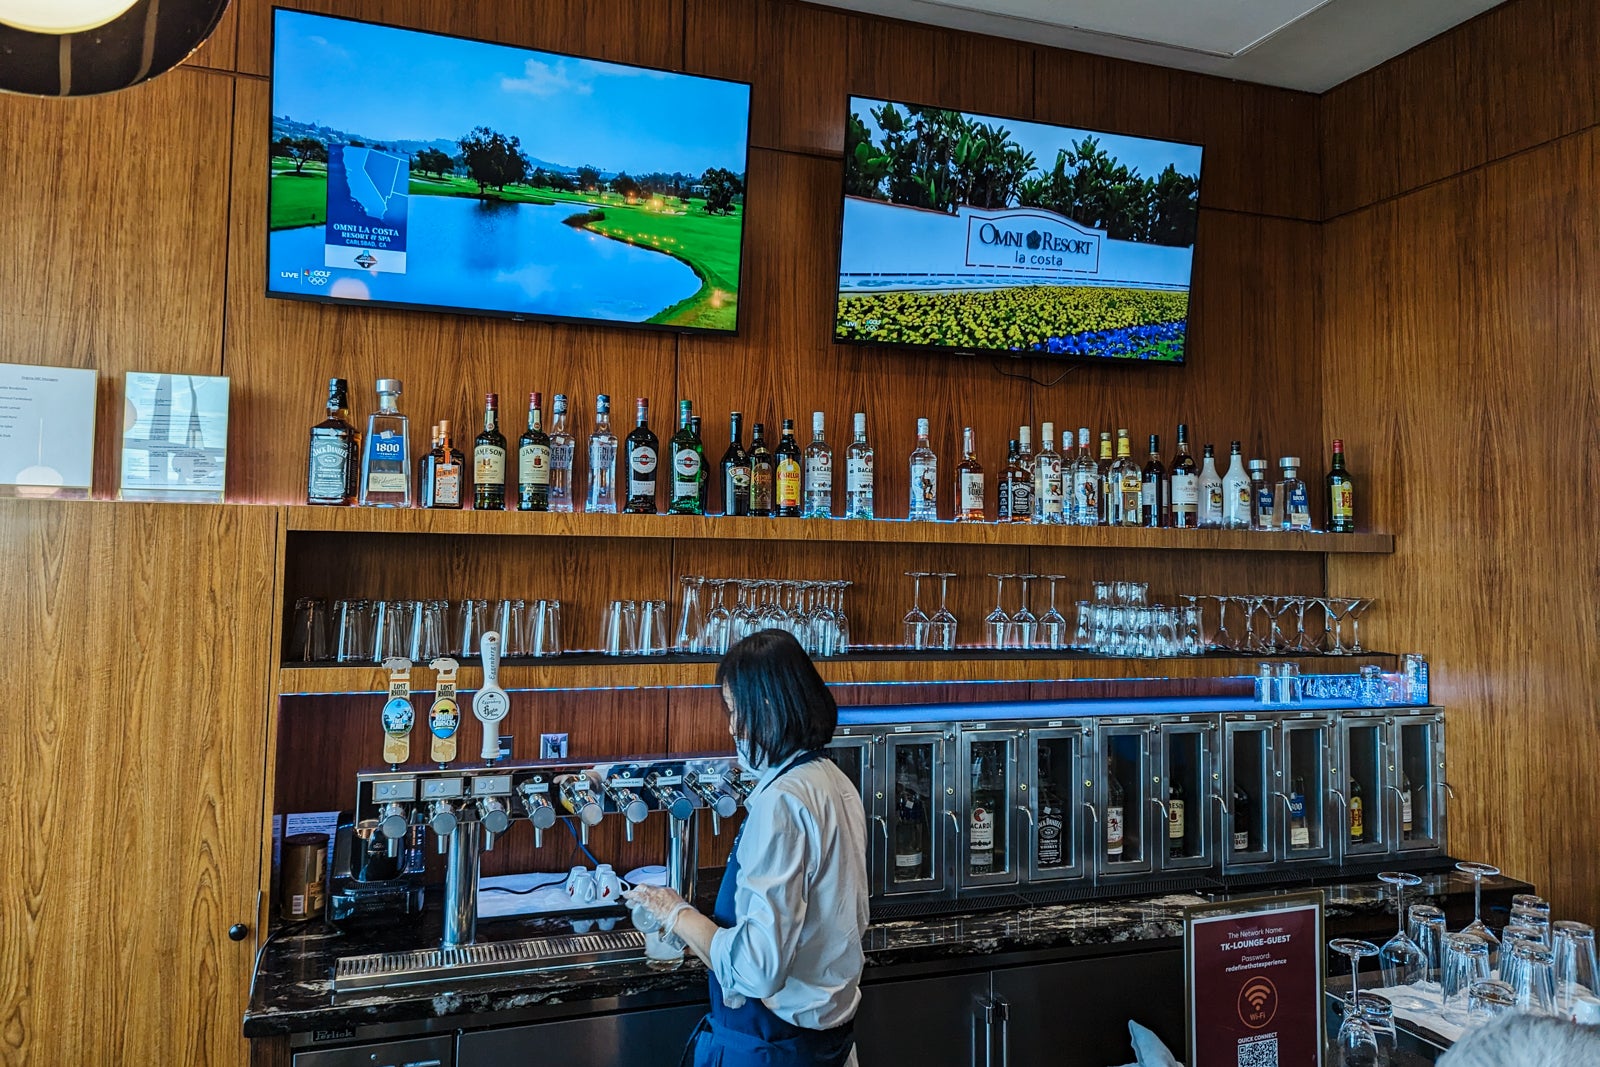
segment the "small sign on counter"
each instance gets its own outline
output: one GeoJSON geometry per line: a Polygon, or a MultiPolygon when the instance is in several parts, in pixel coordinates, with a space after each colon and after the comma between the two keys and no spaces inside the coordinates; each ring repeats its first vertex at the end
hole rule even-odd
{"type": "Polygon", "coordinates": [[[222,502],[225,483],[229,404],[229,378],[130,372],[126,376],[121,482],[122,498],[222,502]]]}
{"type": "Polygon", "coordinates": [[[95,427],[97,372],[93,370],[0,363],[0,486],[10,495],[29,497],[86,497],[92,482],[95,427]]]}
{"type": "Polygon", "coordinates": [[[1187,1010],[1188,1067],[1321,1067],[1325,1043],[1323,893],[1312,892],[1233,900],[1188,908],[1185,919],[1185,979],[1187,1010]]]}

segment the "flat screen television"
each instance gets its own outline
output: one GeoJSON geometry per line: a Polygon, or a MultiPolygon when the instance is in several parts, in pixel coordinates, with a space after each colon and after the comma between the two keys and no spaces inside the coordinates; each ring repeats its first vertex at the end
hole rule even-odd
{"type": "Polygon", "coordinates": [[[274,12],[267,292],[272,296],[528,318],[593,321],[681,330],[734,331],[737,327],[750,97],[748,84],[543,52],[277,8],[274,12]]]}
{"type": "Polygon", "coordinates": [[[897,345],[971,353],[1015,353],[1080,360],[1184,362],[1202,150],[1200,146],[1000,118],[878,99],[851,97],[847,126],[835,338],[838,342],[897,345]]]}

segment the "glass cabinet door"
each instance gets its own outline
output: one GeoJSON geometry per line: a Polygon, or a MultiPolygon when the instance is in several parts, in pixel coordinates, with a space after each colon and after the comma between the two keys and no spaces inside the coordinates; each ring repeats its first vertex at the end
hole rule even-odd
{"type": "Polygon", "coordinates": [[[1082,823],[1082,757],[1085,734],[1084,728],[1063,725],[1029,730],[1023,743],[1023,770],[1031,820],[1024,815],[1029,882],[1040,882],[1080,877],[1084,872],[1080,834],[1082,823]]]}
{"type": "Polygon", "coordinates": [[[1165,819],[1166,829],[1158,855],[1158,866],[1170,870],[1210,867],[1213,861],[1212,810],[1215,804],[1211,799],[1221,778],[1214,768],[1213,742],[1216,736],[1216,725],[1210,722],[1162,723],[1157,774],[1160,780],[1154,783],[1159,804],[1151,804],[1165,819]]]}
{"type": "Polygon", "coordinates": [[[1342,738],[1338,757],[1330,763],[1331,796],[1344,802],[1328,809],[1330,815],[1341,820],[1343,825],[1332,828],[1339,840],[1341,854],[1348,857],[1372,856],[1389,851],[1391,837],[1385,813],[1389,800],[1386,788],[1390,759],[1389,720],[1376,714],[1350,713],[1342,721],[1340,731],[1342,738]]]}
{"type": "Polygon", "coordinates": [[[1389,768],[1392,825],[1397,849],[1403,851],[1441,850],[1445,848],[1443,785],[1444,759],[1443,719],[1435,711],[1417,715],[1397,717],[1394,728],[1395,741],[1389,768]]]}
{"type": "Polygon", "coordinates": [[[1275,858],[1276,827],[1280,820],[1274,810],[1276,782],[1274,742],[1275,723],[1249,714],[1223,719],[1221,794],[1225,800],[1219,845],[1225,871],[1246,869],[1271,863],[1275,858]]]}
{"type": "Polygon", "coordinates": [[[1280,835],[1280,858],[1289,861],[1326,861],[1332,858],[1332,827],[1328,826],[1327,814],[1333,806],[1329,802],[1330,768],[1334,761],[1334,731],[1330,718],[1310,713],[1306,717],[1282,720],[1276,793],[1278,802],[1285,808],[1285,818],[1280,835]]]}
{"type": "Polygon", "coordinates": [[[870,736],[851,736],[841,733],[825,748],[825,753],[855,785],[869,815],[874,811],[871,757],[872,740],[870,736]]]}
{"type": "Polygon", "coordinates": [[[1017,778],[1019,730],[975,730],[962,731],[957,772],[963,775],[961,794],[965,810],[963,832],[964,842],[958,858],[960,866],[960,886],[1014,885],[1019,881],[1016,828],[1019,816],[1028,809],[1021,807],[1023,794],[1017,778]]]}
{"type": "Polygon", "coordinates": [[[884,741],[884,831],[888,844],[880,875],[882,892],[887,896],[942,892],[951,885],[946,870],[947,842],[963,840],[965,833],[953,837],[948,822],[955,818],[953,790],[947,778],[948,743],[942,733],[923,732],[889,735],[884,741]]]}
{"type": "Polygon", "coordinates": [[[1097,733],[1098,751],[1095,764],[1084,777],[1091,782],[1095,795],[1094,807],[1098,818],[1098,832],[1095,836],[1095,868],[1101,878],[1147,873],[1151,870],[1153,851],[1165,841],[1166,828],[1150,803],[1152,793],[1151,724],[1145,721],[1099,725],[1097,733]]]}

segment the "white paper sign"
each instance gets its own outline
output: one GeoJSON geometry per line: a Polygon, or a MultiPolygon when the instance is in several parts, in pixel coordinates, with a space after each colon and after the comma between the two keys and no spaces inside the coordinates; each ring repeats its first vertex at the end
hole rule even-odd
{"type": "Polygon", "coordinates": [[[92,484],[97,372],[90,370],[0,363],[0,485],[18,486],[18,495],[52,495],[56,491],[87,490],[92,484]]]}
{"type": "Polygon", "coordinates": [[[225,482],[229,395],[229,378],[128,372],[126,378],[121,484],[123,496],[132,498],[173,497],[221,500],[225,482]]]}

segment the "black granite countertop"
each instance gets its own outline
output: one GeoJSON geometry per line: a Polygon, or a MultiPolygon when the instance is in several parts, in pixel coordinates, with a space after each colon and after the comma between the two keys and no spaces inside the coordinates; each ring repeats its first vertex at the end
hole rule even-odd
{"type": "MultiPolygon", "coordinates": [[[[249,1038],[319,1031],[354,1032],[357,1028],[431,1020],[433,1029],[455,1016],[465,1025],[482,1025],[495,1015],[504,1020],[582,1013],[586,1004],[605,1011],[634,1004],[684,1002],[706,998],[705,970],[692,956],[666,968],[639,960],[463,982],[447,990],[427,987],[333,994],[331,978],[338,957],[407,950],[438,943],[438,914],[434,910],[421,917],[341,931],[319,923],[275,932],[260,954],[243,1032],[249,1038]]],[[[900,966],[1026,953],[1093,954],[1110,946],[1170,947],[1181,939],[1185,908],[1222,897],[1263,895],[1273,890],[1254,889],[1235,893],[1181,893],[1151,897],[1040,904],[1014,900],[1007,907],[947,915],[872,922],[864,939],[867,983],[900,966]]],[[[1382,884],[1326,885],[1329,936],[1347,932],[1339,927],[1365,926],[1373,934],[1385,927],[1394,910],[1382,884]]],[[[1408,903],[1448,898],[1453,927],[1465,893],[1465,908],[1470,916],[1471,882],[1463,876],[1439,873],[1408,894],[1408,903]]],[[[567,932],[566,924],[550,919],[498,919],[480,923],[480,940],[514,939],[567,932]]],[[[1485,894],[1506,895],[1529,888],[1508,878],[1485,881],[1485,894]]]]}

